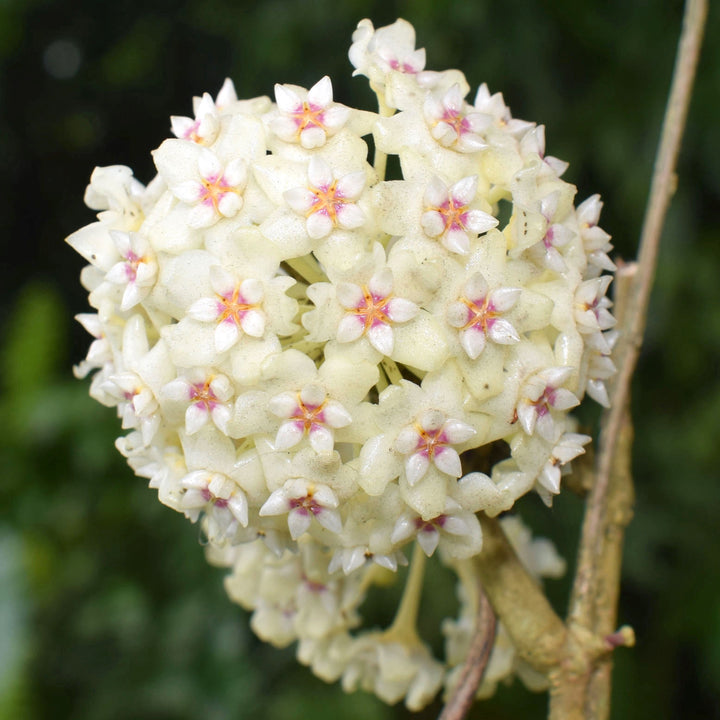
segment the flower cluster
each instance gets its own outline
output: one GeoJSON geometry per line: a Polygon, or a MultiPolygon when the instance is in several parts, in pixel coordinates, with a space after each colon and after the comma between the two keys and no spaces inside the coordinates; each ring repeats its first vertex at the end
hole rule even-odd
{"type": "MultiPolygon", "coordinates": [[[[95,312],[78,317],[95,339],[76,374],[92,374],[91,396],[117,409],[127,433],[116,444],[137,474],[148,479],[163,503],[202,525],[213,561],[232,569],[226,585],[231,598],[253,611],[252,627],[259,636],[279,646],[298,640],[298,656],[322,678],[371,690],[390,703],[403,698],[411,709],[425,705],[445,682],[446,670],[416,635],[413,618],[402,612],[389,631],[356,631],[366,590],[406,563],[409,544],[417,548],[405,592],[416,592],[425,555],[455,567],[482,552],[479,512],[497,516],[533,489],[549,504],[560,490],[562,471],[590,439],[575,432],[568,413],[586,394],[606,405],[605,381],[612,373],[613,318],[608,308],[609,236],[597,226],[601,203],[597,194],[574,207],[575,188],[560,178],[567,164],[545,153],[544,128],[512,117],[501,96],[481,86],[471,104],[467,82],[460,71],[428,72],[410,25],[402,20],[377,30],[364,19],[353,36],[350,61],[378,95],[380,113],[358,110],[336,102],[327,76],[308,89],[276,84],[274,102],[266,97],[238,101],[232,82],[194,102],[194,117],[172,117],[172,134],[153,154],[158,175],[145,187],[123,165],[95,169],[84,199],[99,218],[67,239],[89,263],[81,275],[95,312]],[[386,159],[397,156],[402,177],[385,178],[386,159]],[[366,139],[371,135],[376,152],[371,166],[366,139]]],[[[546,560],[527,561],[540,574],[554,556],[548,548],[546,560]]],[[[461,595],[461,624],[470,602],[461,595]]],[[[457,662],[458,640],[448,653],[457,662]]]]}

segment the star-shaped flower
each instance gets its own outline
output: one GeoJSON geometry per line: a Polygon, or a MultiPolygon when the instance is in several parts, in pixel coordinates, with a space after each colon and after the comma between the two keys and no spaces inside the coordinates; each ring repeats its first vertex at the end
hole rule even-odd
{"type": "Polygon", "coordinates": [[[308,167],[309,185],[285,191],[284,196],[289,206],[297,213],[306,217],[306,226],[308,235],[315,240],[327,237],[335,228],[356,229],[365,223],[366,215],[356,203],[364,189],[366,176],[363,170],[336,178],[329,164],[317,156],[313,156],[308,167]]]}
{"type": "Polygon", "coordinates": [[[449,251],[460,254],[467,254],[470,247],[470,240],[498,225],[498,219],[480,209],[474,209],[469,206],[477,194],[478,176],[469,176],[458,181],[449,188],[435,175],[431,180],[424,194],[425,208],[421,221],[424,231],[428,236],[439,239],[449,251]]]}
{"type": "Polygon", "coordinates": [[[279,114],[270,121],[270,128],[279,138],[287,142],[299,142],[304,149],[312,149],[325,145],[327,139],[343,127],[350,117],[350,109],[342,105],[333,102],[333,90],[330,78],[325,76],[307,91],[290,85],[275,85],[275,93],[279,114]]]}
{"type": "Polygon", "coordinates": [[[260,509],[260,517],[288,514],[288,526],[292,539],[296,540],[310,529],[313,518],[323,527],[335,534],[342,532],[342,522],[337,508],[339,504],[336,495],[327,485],[317,484],[301,478],[295,478],[287,480],[282,488],[274,491],[260,509]]]}

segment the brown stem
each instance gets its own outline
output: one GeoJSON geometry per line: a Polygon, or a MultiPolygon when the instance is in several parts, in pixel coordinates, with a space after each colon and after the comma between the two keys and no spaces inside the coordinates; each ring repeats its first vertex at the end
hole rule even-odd
{"type": "MultiPolygon", "coordinates": [[[[687,0],[683,28],[641,237],[637,273],[624,273],[629,287],[627,308],[620,324],[621,340],[615,356],[618,372],[611,391],[612,407],[605,415],[600,438],[597,469],[583,524],[578,563],[568,619],[568,638],[575,639],[586,634],[595,637],[611,632],[615,619],[623,529],[629,518],[632,496],[629,461],[632,432],[629,417],[630,382],[636,365],[646,321],[648,305],[656,266],[659,243],[666,212],[676,184],[675,168],[695,74],[707,11],[707,0],[687,0]]],[[[586,662],[566,663],[556,674],[550,709],[550,719],[602,720],[609,715],[610,661],[598,663],[596,658],[586,657],[586,662]]],[[[620,286],[623,282],[622,271],[618,276],[620,286]]]]}
{"type": "Polygon", "coordinates": [[[594,591],[593,574],[594,560],[598,556],[602,522],[611,469],[629,395],[631,378],[635,368],[645,326],[650,293],[654,276],[661,232],[668,205],[675,186],[675,166],[685,122],[702,36],[707,8],[706,0],[689,0],[686,6],[684,23],[651,189],[650,196],[641,238],[637,275],[631,295],[626,326],[623,330],[616,358],[618,370],[612,393],[612,407],[606,414],[601,435],[595,484],[591,493],[581,543],[579,568],[571,606],[571,619],[586,627],[590,625],[594,591]]]}
{"type": "Polygon", "coordinates": [[[541,672],[548,672],[560,662],[566,641],[565,625],[552,608],[540,586],[529,574],[510,545],[498,520],[480,515],[483,534],[483,550],[476,559],[476,565],[483,588],[499,620],[504,624],[520,657],[541,672]]]}
{"type": "Polygon", "coordinates": [[[477,608],[475,628],[468,653],[464,663],[458,683],[451,696],[437,720],[462,720],[470,709],[485,671],[495,639],[496,619],[487,597],[478,583],[477,592],[477,608]]]}

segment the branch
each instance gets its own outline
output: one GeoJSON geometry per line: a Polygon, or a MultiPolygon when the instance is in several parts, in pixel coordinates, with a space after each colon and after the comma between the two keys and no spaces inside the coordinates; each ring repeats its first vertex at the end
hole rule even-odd
{"type": "Polygon", "coordinates": [[[599,461],[594,485],[590,495],[581,544],[578,572],[571,605],[570,619],[585,627],[591,627],[594,590],[594,569],[602,534],[602,524],[612,465],[630,392],[630,383],[637,361],[645,327],[650,294],[654,277],[661,232],[668,206],[676,184],[675,167],[685,123],[702,37],[707,9],[707,0],[689,0],[686,6],[684,22],[650,193],[640,244],[637,275],[629,301],[626,326],[622,330],[616,359],[618,370],[611,394],[612,405],[605,417],[600,439],[599,461]]]}
{"type": "Polygon", "coordinates": [[[473,702],[487,665],[495,639],[496,619],[487,597],[478,581],[477,586],[477,608],[475,628],[468,653],[464,663],[458,683],[451,696],[437,720],[461,720],[465,717],[473,702]]]}
{"type": "Polygon", "coordinates": [[[610,680],[610,661],[607,653],[604,662],[591,645],[572,646],[573,640],[584,637],[608,639],[607,650],[618,643],[610,639],[615,622],[624,526],[629,522],[633,498],[630,462],[632,431],[629,414],[630,385],[642,342],[664,220],[676,183],[675,168],[691,95],[707,12],[707,0],[687,0],[684,21],[640,243],[638,264],[620,268],[617,279],[621,337],[615,358],[619,370],[611,391],[611,408],[604,417],[600,438],[596,476],[589,498],[584,521],[568,621],[568,660],[557,670],[551,695],[550,717],[565,720],[603,720],[609,716],[610,680]]]}
{"type": "Polygon", "coordinates": [[[475,562],[483,588],[498,618],[504,625],[514,644],[519,655],[537,670],[546,673],[561,661],[566,640],[566,626],[553,610],[540,586],[529,574],[518,558],[507,539],[498,520],[480,515],[483,534],[483,549],[475,562]]]}

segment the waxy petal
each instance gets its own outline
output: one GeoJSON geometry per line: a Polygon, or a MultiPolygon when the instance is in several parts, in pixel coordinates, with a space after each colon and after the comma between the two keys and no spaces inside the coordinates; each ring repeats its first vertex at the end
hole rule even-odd
{"type": "Polygon", "coordinates": [[[301,536],[309,530],[312,520],[312,516],[305,510],[301,508],[295,508],[288,513],[288,529],[293,540],[297,540],[301,536]]]}
{"type": "Polygon", "coordinates": [[[426,529],[422,528],[416,535],[416,539],[426,556],[431,557],[436,550],[440,540],[440,535],[436,527],[426,529]]]}
{"type": "Polygon", "coordinates": [[[348,314],[342,318],[338,326],[336,334],[336,338],[338,342],[343,343],[352,342],[360,338],[364,334],[365,328],[364,321],[357,315],[348,314]]]}
{"type": "Polygon", "coordinates": [[[447,447],[441,447],[436,452],[434,456],[434,464],[440,471],[457,478],[462,477],[462,467],[459,455],[453,448],[447,447]]]}
{"type": "Polygon", "coordinates": [[[386,313],[393,322],[399,323],[403,323],[408,321],[415,317],[419,311],[418,305],[408,300],[400,298],[394,298],[388,302],[386,313]]]}
{"type": "Polygon", "coordinates": [[[278,430],[273,444],[275,449],[279,451],[285,451],[297,445],[304,438],[304,429],[297,422],[289,421],[282,424],[278,430]]]}
{"type": "Polygon", "coordinates": [[[426,455],[419,453],[414,453],[406,459],[404,466],[406,477],[409,485],[412,487],[424,477],[429,467],[430,463],[428,458],[426,455]]]}
{"type": "Polygon", "coordinates": [[[367,331],[367,336],[370,343],[377,351],[386,356],[391,356],[394,348],[394,337],[392,329],[388,324],[378,323],[371,326],[367,331]]]}

